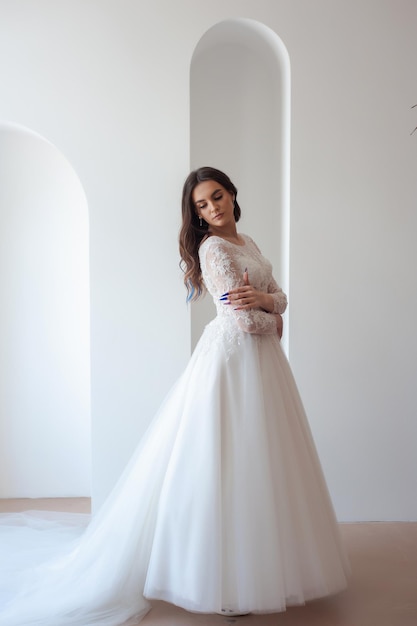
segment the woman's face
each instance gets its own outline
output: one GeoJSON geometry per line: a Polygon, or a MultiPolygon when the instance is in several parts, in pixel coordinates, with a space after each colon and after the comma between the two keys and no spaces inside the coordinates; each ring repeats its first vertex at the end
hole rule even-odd
{"type": "Polygon", "coordinates": [[[193,190],[192,197],[197,215],[205,220],[209,226],[210,231],[222,230],[235,223],[234,212],[234,195],[223,187],[221,184],[213,180],[209,180],[198,184],[193,190]]]}

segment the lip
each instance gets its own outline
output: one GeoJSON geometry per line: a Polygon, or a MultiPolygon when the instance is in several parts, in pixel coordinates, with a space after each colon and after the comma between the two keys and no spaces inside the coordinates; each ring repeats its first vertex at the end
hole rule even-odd
{"type": "Polygon", "coordinates": [[[221,213],[216,215],[213,217],[213,221],[214,220],[220,219],[223,215],[223,213],[221,213]]]}

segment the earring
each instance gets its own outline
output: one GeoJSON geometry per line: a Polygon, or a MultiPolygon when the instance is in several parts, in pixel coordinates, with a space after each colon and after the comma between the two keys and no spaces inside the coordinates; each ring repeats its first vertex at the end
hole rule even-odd
{"type": "Polygon", "coordinates": [[[202,218],[200,215],[199,218],[200,227],[202,227],[202,218]]]}

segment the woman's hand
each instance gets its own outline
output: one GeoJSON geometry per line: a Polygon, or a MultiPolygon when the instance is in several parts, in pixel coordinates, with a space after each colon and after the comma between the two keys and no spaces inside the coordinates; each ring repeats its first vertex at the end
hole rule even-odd
{"type": "Polygon", "coordinates": [[[221,296],[220,300],[224,302],[224,304],[233,305],[234,310],[246,310],[256,308],[260,308],[267,312],[272,313],[276,319],[277,334],[281,340],[283,332],[283,319],[281,315],[277,313],[273,313],[274,307],[274,301],[271,295],[254,289],[250,284],[247,270],[246,269],[243,275],[244,285],[233,289],[221,296]]]}
{"type": "Polygon", "coordinates": [[[281,315],[279,314],[274,314],[276,318],[277,329],[277,333],[280,339],[282,338],[283,330],[283,319],[281,315]]]}
{"type": "Polygon", "coordinates": [[[235,310],[245,310],[259,308],[264,310],[264,311],[272,313],[274,308],[274,302],[271,295],[257,290],[250,284],[247,270],[243,273],[244,285],[233,289],[223,295],[220,299],[226,304],[232,305],[235,310]]]}

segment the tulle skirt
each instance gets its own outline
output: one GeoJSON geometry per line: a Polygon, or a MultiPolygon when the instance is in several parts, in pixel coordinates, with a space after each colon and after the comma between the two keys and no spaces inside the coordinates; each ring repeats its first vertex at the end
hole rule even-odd
{"type": "Polygon", "coordinates": [[[167,397],[106,503],[88,525],[85,516],[69,516],[60,524],[60,513],[45,520],[39,515],[0,515],[0,548],[3,554],[0,566],[0,584],[4,609],[0,611],[0,626],[116,626],[137,623],[150,608],[148,599],[161,599],[195,612],[218,612],[223,609],[241,612],[279,612],[289,606],[338,592],[345,587],[349,568],[320,464],[292,373],[277,337],[239,333],[231,348],[230,342],[219,340],[220,330],[215,320],[208,326],[187,367],[167,397]]]}

